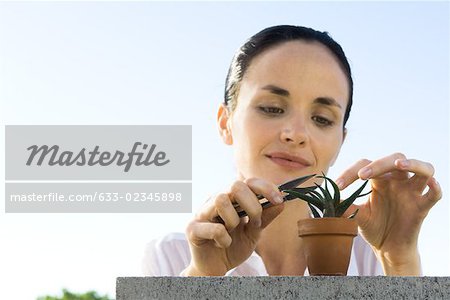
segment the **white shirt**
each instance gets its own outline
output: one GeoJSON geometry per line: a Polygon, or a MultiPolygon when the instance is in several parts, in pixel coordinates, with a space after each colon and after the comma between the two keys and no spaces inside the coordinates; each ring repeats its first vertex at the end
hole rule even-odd
{"type": "MultiPolygon", "coordinates": [[[[178,276],[182,275],[182,271],[189,265],[191,256],[189,246],[184,233],[171,233],[159,239],[151,241],[146,247],[143,260],[143,273],[147,276],[178,276]]],[[[358,235],[354,239],[349,268],[347,276],[372,276],[383,275],[382,267],[369,245],[362,237],[358,235]]],[[[268,276],[263,260],[255,251],[247,260],[235,268],[227,272],[226,276],[268,276]]],[[[304,275],[308,275],[308,269],[304,275]]]]}

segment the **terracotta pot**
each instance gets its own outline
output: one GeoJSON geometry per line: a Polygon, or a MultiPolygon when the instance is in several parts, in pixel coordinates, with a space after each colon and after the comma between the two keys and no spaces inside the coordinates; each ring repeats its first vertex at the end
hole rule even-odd
{"type": "Polygon", "coordinates": [[[303,243],[307,265],[310,275],[341,276],[346,276],[350,260],[353,238],[357,235],[358,229],[357,224],[355,219],[341,218],[313,218],[311,219],[303,219],[298,221],[298,227],[299,237],[303,239],[303,243]]]}

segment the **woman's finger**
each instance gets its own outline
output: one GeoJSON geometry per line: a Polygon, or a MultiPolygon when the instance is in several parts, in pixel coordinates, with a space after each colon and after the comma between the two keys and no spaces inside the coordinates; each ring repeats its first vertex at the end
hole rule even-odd
{"type": "Polygon", "coordinates": [[[208,198],[208,199],[202,207],[196,214],[195,216],[195,220],[202,222],[211,221],[217,216],[217,212],[215,200],[216,198],[221,196],[221,194],[217,194],[208,198]]]}
{"type": "Polygon", "coordinates": [[[231,191],[229,193],[229,197],[234,201],[239,204],[239,205],[247,214],[249,218],[249,223],[255,227],[260,227],[262,222],[261,219],[262,207],[254,192],[250,189],[248,185],[241,181],[235,181],[231,187],[231,191]]]}
{"type": "Polygon", "coordinates": [[[197,246],[201,246],[205,241],[209,241],[213,240],[216,246],[220,248],[226,248],[230,246],[232,242],[232,239],[228,232],[223,224],[215,223],[210,223],[198,222],[194,221],[189,224],[186,230],[187,237],[193,245],[197,246]]]}
{"type": "Polygon", "coordinates": [[[396,167],[400,170],[410,172],[415,174],[411,179],[412,187],[421,192],[424,190],[427,185],[428,181],[434,174],[435,170],[432,164],[418,160],[414,159],[397,159],[395,162],[396,167]]]}
{"type": "Polygon", "coordinates": [[[245,182],[243,183],[247,184],[250,189],[256,194],[262,195],[274,205],[279,204],[283,202],[283,196],[276,185],[265,180],[258,178],[249,178],[243,181],[245,182]]]}
{"type": "Polygon", "coordinates": [[[419,202],[422,204],[422,208],[427,210],[427,211],[433,207],[442,197],[442,190],[439,184],[435,178],[431,177],[428,181],[427,184],[429,188],[429,190],[422,197],[423,201],[419,202]]]}
{"type": "MultiPolygon", "coordinates": [[[[395,160],[405,160],[406,158],[404,154],[400,153],[395,153],[385,157],[374,161],[360,169],[358,172],[358,177],[364,180],[377,177],[382,175],[388,172],[391,172],[398,169],[395,164],[395,160]]],[[[404,177],[408,178],[408,174],[406,171],[404,177]]]]}
{"type": "Polygon", "coordinates": [[[359,170],[364,167],[370,164],[371,162],[370,160],[366,159],[361,159],[341,174],[335,181],[339,188],[342,190],[344,189],[355,181],[359,178],[358,173],[359,170]]]}
{"type": "Polygon", "coordinates": [[[214,200],[217,213],[224,222],[226,229],[230,232],[240,224],[240,219],[228,195],[226,194],[219,194],[214,200]]]}
{"type": "Polygon", "coordinates": [[[207,222],[217,222],[217,216],[220,216],[228,231],[232,231],[241,222],[233,203],[237,203],[242,209],[246,211],[252,225],[259,228],[262,222],[261,219],[262,208],[260,202],[255,194],[263,195],[268,201],[275,205],[279,204],[283,202],[283,196],[276,185],[264,180],[256,178],[246,179],[245,182],[237,181],[233,183],[228,193],[222,193],[210,198],[196,216],[196,221],[207,222]]]}

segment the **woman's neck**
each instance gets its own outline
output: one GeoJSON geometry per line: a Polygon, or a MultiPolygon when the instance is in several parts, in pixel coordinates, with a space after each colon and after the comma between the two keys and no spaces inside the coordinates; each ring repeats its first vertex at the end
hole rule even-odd
{"type": "Polygon", "coordinates": [[[306,268],[306,263],[301,240],[298,236],[297,221],[309,217],[309,209],[306,203],[302,201],[291,201],[285,203],[284,211],[262,231],[256,250],[263,260],[269,275],[303,275],[306,268]]]}

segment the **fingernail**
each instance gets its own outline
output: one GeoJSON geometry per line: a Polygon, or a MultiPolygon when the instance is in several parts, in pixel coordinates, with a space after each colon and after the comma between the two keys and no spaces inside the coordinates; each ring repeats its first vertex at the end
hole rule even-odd
{"type": "Polygon", "coordinates": [[[282,196],[280,195],[279,194],[279,193],[274,192],[272,195],[273,200],[277,203],[279,204],[283,202],[284,201],[282,196]]]}
{"type": "Polygon", "coordinates": [[[366,178],[366,179],[370,177],[372,174],[372,169],[368,168],[364,168],[366,169],[362,169],[360,172],[360,176],[362,179],[366,178]]]}
{"type": "Polygon", "coordinates": [[[405,168],[409,166],[409,164],[408,160],[399,160],[398,163],[401,168],[405,168]]]}
{"type": "Polygon", "coordinates": [[[336,185],[340,188],[338,189],[342,189],[344,186],[344,180],[340,178],[335,181],[336,185]]]}

